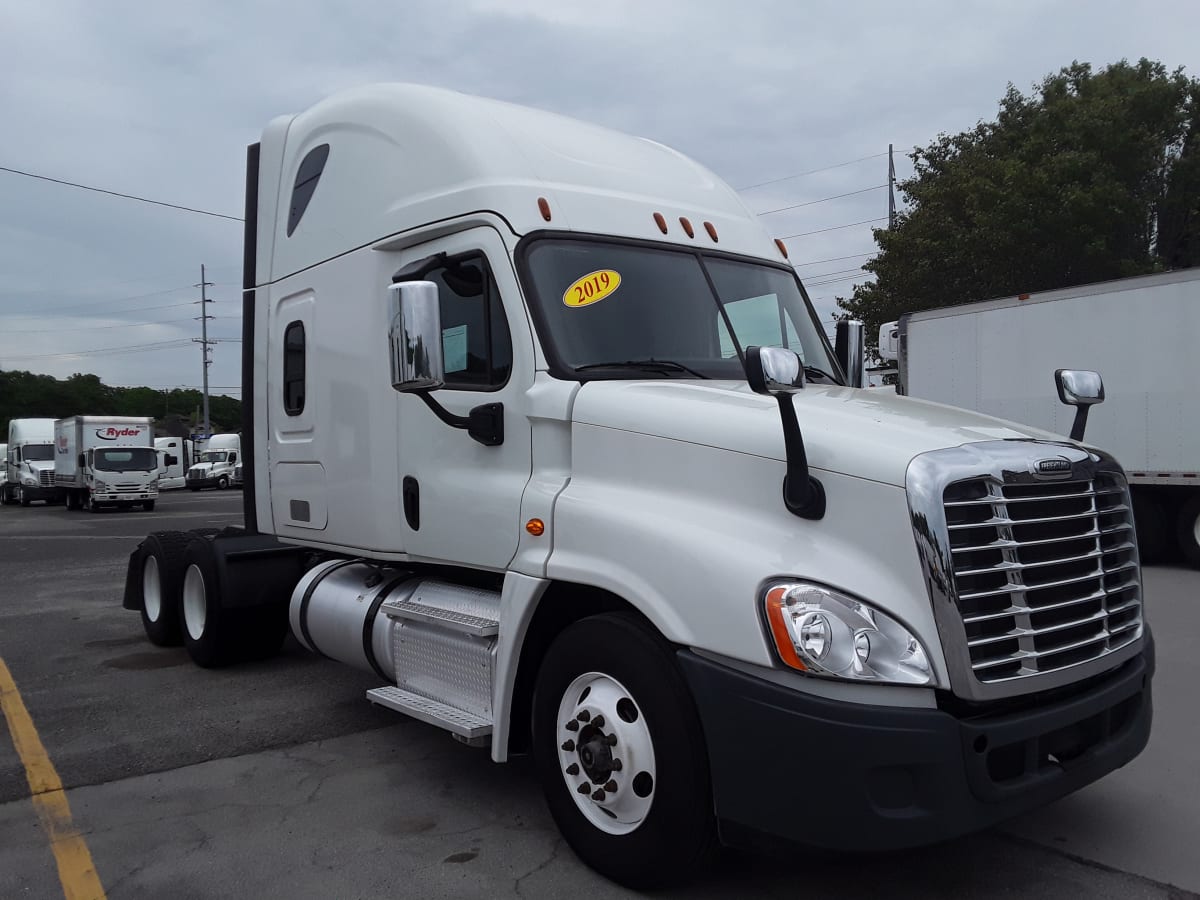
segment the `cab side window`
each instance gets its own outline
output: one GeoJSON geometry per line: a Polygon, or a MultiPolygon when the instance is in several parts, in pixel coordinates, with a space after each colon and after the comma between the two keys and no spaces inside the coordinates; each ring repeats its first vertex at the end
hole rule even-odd
{"type": "Polygon", "coordinates": [[[467,390],[494,390],[507,382],[512,366],[512,347],[510,334],[497,287],[485,259],[477,255],[452,260],[419,276],[438,285],[442,326],[443,354],[447,388],[467,390]]]}

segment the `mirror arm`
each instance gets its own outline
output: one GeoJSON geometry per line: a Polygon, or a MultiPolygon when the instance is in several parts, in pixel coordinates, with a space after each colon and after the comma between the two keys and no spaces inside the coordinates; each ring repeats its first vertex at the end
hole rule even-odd
{"type": "Polygon", "coordinates": [[[776,394],[779,407],[784,435],[786,463],[786,472],[783,484],[783,495],[786,507],[792,514],[807,519],[818,520],[824,517],[826,506],[825,492],[820,482],[809,474],[806,452],[791,394],[776,394]]]}
{"type": "Polygon", "coordinates": [[[1084,435],[1090,406],[1086,405],[1077,405],[1073,423],[1070,434],[1071,440],[1082,442],[1084,435]]]}
{"type": "Polygon", "coordinates": [[[428,390],[414,392],[441,421],[450,427],[466,431],[475,440],[487,446],[497,446],[503,443],[504,438],[503,417],[503,405],[499,403],[489,403],[472,408],[467,416],[458,416],[452,413],[435,400],[428,390]]]}

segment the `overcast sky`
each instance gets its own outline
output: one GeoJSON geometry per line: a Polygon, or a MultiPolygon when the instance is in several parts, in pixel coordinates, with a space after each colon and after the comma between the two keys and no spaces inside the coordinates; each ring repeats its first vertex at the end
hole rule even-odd
{"type": "MultiPolygon", "coordinates": [[[[434,84],[565,113],[664,142],[697,159],[740,189],[747,203],[757,212],[863,191],[762,217],[777,237],[834,229],[788,239],[791,256],[825,320],[836,296],[848,294],[873,244],[869,225],[841,226],[887,216],[887,145],[896,145],[898,174],[908,174],[910,148],[993,117],[1008,82],[1023,88],[1076,59],[1101,65],[1145,56],[1200,76],[1200,4],[1197,0],[876,2],[805,0],[503,0],[393,0],[355,3],[211,2],[199,4],[10,0],[0,6],[0,165],[234,216],[242,215],[245,150],[272,116],[301,110],[334,90],[378,80],[434,84]]],[[[0,367],[65,376],[90,371],[117,385],[200,386],[201,374],[197,297],[201,262],[207,265],[214,305],[210,336],[236,341],[239,336],[241,223],[142,204],[0,172],[0,367]]],[[[239,343],[217,344],[210,376],[215,393],[239,394],[239,343]]]]}

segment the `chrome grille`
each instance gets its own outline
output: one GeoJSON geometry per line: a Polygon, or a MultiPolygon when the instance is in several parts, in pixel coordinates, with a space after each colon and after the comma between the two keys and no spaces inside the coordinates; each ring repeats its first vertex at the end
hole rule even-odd
{"type": "Polygon", "coordinates": [[[55,474],[54,470],[43,470],[39,473],[40,485],[44,487],[55,487],[55,474]]]}
{"type": "Polygon", "coordinates": [[[113,486],[113,490],[118,493],[134,493],[143,492],[147,489],[145,485],[135,482],[130,483],[117,483],[113,486]]]}
{"type": "Polygon", "coordinates": [[[1118,474],[1098,470],[1090,478],[1064,481],[1011,483],[990,475],[956,481],[944,488],[943,499],[954,587],[974,678],[983,683],[1010,681],[1064,669],[1105,656],[1138,640],[1143,628],[1138,560],[1127,486],[1118,474]]]}

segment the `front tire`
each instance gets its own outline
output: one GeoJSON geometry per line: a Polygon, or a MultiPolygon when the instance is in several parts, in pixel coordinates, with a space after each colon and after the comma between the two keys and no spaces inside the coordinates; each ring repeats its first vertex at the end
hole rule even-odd
{"type": "Polygon", "coordinates": [[[229,478],[226,476],[219,476],[217,483],[217,488],[220,490],[226,490],[229,486],[229,478]]]}
{"type": "Polygon", "coordinates": [[[155,508],[156,502],[155,500],[147,500],[142,503],[142,507],[144,511],[149,512],[153,512],[155,508]]]}
{"type": "Polygon", "coordinates": [[[610,879],[637,890],[660,887],[694,878],[715,846],[715,827],[707,754],[696,708],[668,645],[632,615],[607,613],[573,623],[553,641],[538,671],[533,703],[533,752],[551,814],[569,844],[584,862],[610,879]]]}
{"type": "Polygon", "coordinates": [[[17,498],[21,507],[30,507],[31,501],[26,495],[23,486],[18,485],[17,490],[17,498]]]}

